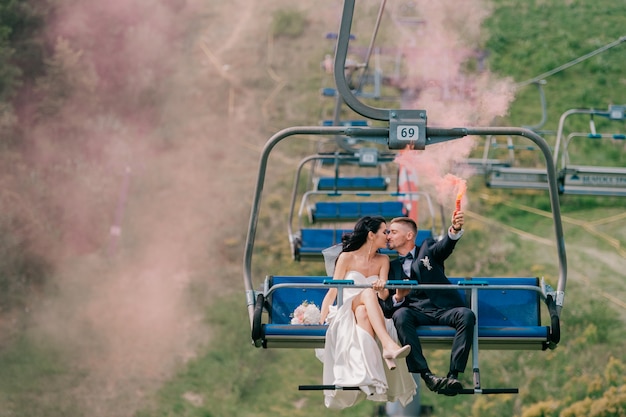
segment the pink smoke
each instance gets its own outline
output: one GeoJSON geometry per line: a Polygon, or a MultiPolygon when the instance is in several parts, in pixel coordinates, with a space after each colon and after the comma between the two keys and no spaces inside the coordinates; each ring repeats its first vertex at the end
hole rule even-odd
{"type": "MultiPolygon", "coordinates": [[[[85,374],[75,396],[82,401],[76,406],[95,416],[132,416],[142,401],[142,390],[152,390],[182,362],[191,356],[195,345],[207,336],[201,329],[201,311],[189,299],[189,284],[205,287],[195,270],[208,254],[219,252],[214,247],[224,216],[216,213],[228,199],[213,187],[224,158],[215,158],[224,146],[208,147],[207,130],[199,121],[217,123],[208,110],[215,110],[198,99],[197,91],[214,91],[195,72],[197,61],[186,62],[194,45],[185,39],[194,16],[195,0],[83,0],[55,3],[54,12],[46,23],[50,55],[48,71],[33,88],[35,99],[23,98],[15,112],[19,113],[24,168],[33,185],[21,194],[37,214],[42,227],[37,239],[45,242],[43,252],[57,268],[55,276],[49,278],[53,295],[45,293],[46,302],[38,302],[32,314],[34,326],[73,359],[71,366],[85,374]]],[[[219,256],[210,268],[219,270],[226,257],[219,256]]],[[[229,211],[235,218],[242,211],[230,204],[229,211]]]]}
{"type": "MultiPolygon", "coordinates": [[[[513,85],[510,80],[498,78],[487,70],[483,61],[486,55],[480,48],[483,35],[481,31],[482,22],[489,14],[489,9],[483,0],[471,0],[460,2],[453,0],[444,0],[434,2],[418,1],[414,11],[420,24],[408,25],[403,22],[406,16],[401,16],[401,8],[399,4],[392,15],[397,30],[401,35],[401,47],[405,61],[406,71],[403,87],[411,99],[403,103],[403,108],[423,109],[427,111],[428,125],[446,127],[487,126],[497,117],[505,115],[513,98],[513,85]],[[464,68],[468,61],[476,61],[475,70],[469,71],[464,68]]],[[[469,137],[430,146],[424,151],[409,150],[401,152],[396,161],[401,166],[414,172],[421,178],[420,184],[429,183],[435,192],[440,203],[448,201],[460,181],[450,181],[446,175],[467,158],[475,146],[475,138],[469,137]]],[[[468,177],[471,172],[459,172],[461,176],[468,177]]]]}
{"type": "Polygon", "coordinates": [[[441,145],[433,145],[425,151],[405,150],[400,151],[395,160],[400,166],[412,173],[416,173],[417,177],[426,180],[420,182],[423,188],[435,195],[438,202],[443,205],[447,205],[453,203],[458,195],[465,199],[466,185],[466,180],[458,177],[449,173],[452,169],[451,164],[459,160],[448,155],[441,145]]]}

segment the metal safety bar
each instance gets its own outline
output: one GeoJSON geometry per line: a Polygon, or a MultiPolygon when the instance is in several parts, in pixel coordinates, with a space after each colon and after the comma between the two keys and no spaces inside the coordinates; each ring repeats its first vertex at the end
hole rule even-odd
{"type": "MultiPolygon", "coordinates": [[[[471,289],[492,290],[522,290],[538,292],[541,296],[542,300],[546,299],[547,294],[544,288],[534,285],[505,285],[483,284],[479,283],[475,284],[471,283],[465,284],[419,284],[415,281],[388,281],[384,288],[389,289],[412,289],[429,290],[433,289],[440,290],[448,290],[452,289],[463,290],[471,289]]],[[[371,288],[371,285],[361,284],[353,284],[353,280],[333,280],[329,277],[327,282],[321,283],[284,283],[272,285],[265,293],[266,298],[278,289],[285,288],[311,289],[344,288],[348,287],[353,288],[371,288]]],[[[472,302],[477,301],[472,299],[472,302]]]]}

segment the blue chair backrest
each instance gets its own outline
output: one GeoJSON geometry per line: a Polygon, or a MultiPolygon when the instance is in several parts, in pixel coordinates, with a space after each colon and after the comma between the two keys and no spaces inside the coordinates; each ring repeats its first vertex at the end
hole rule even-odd
{"type": "Polygon", "coordinates": [[[329,247],[341,242],[342,235],[347,232],[351,232],[351,229],[301,229],[301,238],[302,242],[301,249],[308,250],[319,250],[321,256],[321,250],[329,247]]]}
{"type": "Polygon", "coordinates": [[[323,201],[315,203],[314,215],[313,216],[316,221],[329,220],[355,220],[367,215],[372,216],[378,215],[390,219],[394,217],[399,217],[405,215],[404,204],[399,201],[360,201],[356,202],[344,201],[338,201],[332,202],[323,201]]]}
{"type": "MultiPolygon", "coordinates": [[[[312,302],[321,308],[322,301],[325,295],[328,290],[324,288],[317,289],[297,288],[283,288],[276,290],[271,296],[270,324],[289,324],[291,321],[291,316],[295,309],[304,301],[312,302]]],[[[283,284],[322,283],[324,279],[328,279],[328,277],[322,276],[300,277],[291,277],[275,276],[271,278],[271,285],[283,284]]]]}
{"type": "MultiPolygon", "coordinates": [[[[352,232],[352,229],[330,229],[308,228],[300,230],[301,238],[301,245],[299,249],[301,253],[310,254],[319,252],[320,256],[322,250],[339,243],[341,243],[341,239],[344,233],[348,233],[352,232]]],[[[432,231],[427,229],[420,229],[416,237],[416,245],[420,247],[424,240],[432,237],[432,231]]],[[[381,249],[380,252],[389,255],[394,255],[398,252],[387,249],[381,249]]]]}
{"type": "MultiPolygon", "coordinates": [[[[536,326],[540,325],[540,296],[536,291],[530,290],[482,290],[478,289],[478,323],[482,326],[504,326],[517,327],[536,326]]],[[[538,279],[535,277],[521,278],[473,278],[472,280],[486,281],[489,285],[509,285],[538,286],[538,279]]],[[[465,279],[462,278],[451,278],[450,281],[455,284],[465,279]]]]}
{"type": "MultiPolygon", "coordinates": [[[[540,296],[536,291],[511,289],[511,290],[485,290],[478,289],[478,326],[519,327],[541,326],[540,309],[540,296]]],[[[305,300],[314,303],[321,308],[322,301],[327,291],[325,288],[281,288],[272,293],[271,299],[270,324],[289,324],[291,320],[291,315],[298,306],[305,300]]],[[[329,278],[325,276],[273,276],[269,285],[286,284],[320,283],[329,278]]],[[[507,278],[472,278],[472,279],[486,282],[490,285],[515,285],[538,286],[538,279],[534,277],[507,278]]],[[[459,290],[463,299],[469,299],[469,290],[459,290]]],[[[465,278],[449,278],[453,285],[465,280],[465,278]]]]}
{"type": "Polygon", "coordinates": [[[318,180],[317,189],[320,190],[331,190],[335,189],[342,190],[386,190],[388,185],[386,178],[382,177],[323,177],[318,180]]]}

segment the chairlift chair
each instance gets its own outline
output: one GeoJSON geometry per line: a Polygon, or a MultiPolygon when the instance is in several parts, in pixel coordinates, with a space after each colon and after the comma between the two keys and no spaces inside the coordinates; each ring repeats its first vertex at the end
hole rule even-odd
{"type": "MultiPolygon", "coordinates": [[[[558,264],[558,279],[556,290],[533,277],[493,277],[459,278],[453,285],[439,286],[439,289],[456,289],[465,293],[477,318],[472,351],[473,388],[461,393],[477,394],[517,392],[516,388],[485,389],[481,384],[479,366],[479,349],[492,347],[498,349],[554,349],[560,340],[560,316],[564,301],[567,272],[566,256],[557,186],[557,175],[552,153],[546,141],[535,132],[525,128],[497,127],[432,128],[427,126],[425,110],[402,110],[376,108],[361,103],[348,87],[342,71],[335,71],[338,90],[347,104],[355,111],[366,118],[387,122],[387,127],[307,126],[286,128],[273,135],[266,144],[261,153],[256,185],[254,192],[243,260],[243,277],[253,346],[266,348],[283,347],[313,348],[323,346],[325,326],[319,325],[304,326],[287,323],[290,312],[304,300],[319,300],[328,289],[336,286],[340,292],[343,287],[355,284],[333,280],[327,276],[297,277],[268,273],[265,280],[254,280],[252,274],[252,261],[268,161],[272,151],[276,144],[288,138],[306,136],[345,135],[387,146],[389,150],[403,149],[408,146],[426,151],[429,145],[457,139],[469,135],[508,135],[525,137],[536,144],[546,161],[547,183],[552,211],[558,264]],[[550,326],[543,326],[537,320],[537,307],[543,304],[550,314],[550,326]],[[528,301],[512,309],[510,305],[519,295],[528,301]],[[516,325],[503,327],[503,323],[516,325]],[[255,282],[261,286],[255,289],[255,282]]],[[[342,20],[337,42],[336,68],[342,69],[346,57],[355,0],[345,0],[342,20]]],[[[425,343],[446,344],[446,328],[425,328],[417,330],[425,343]]],[[[395,281],[387,284],[389,288],[416,287],[416,282],[395,281]]]]}
{"type": "MultiPolygon", "coordinates": [[[[563,113],[560,119],[557,136],[557,150],[561,150],[561,169],[559,173],[559,184],[560,192],[564,194],[612,196],[626,196],[626,168],[614,166],[575,165],[570,162],[570,146],[572,139],[588,139],[592,141],[599,147],[608,140],[621,141],[626,140],[626,135],[622,133],[598,133],[595,125],[594,116],[601,116],[613,121],[623,122],[625,115],[626,105],[618,106],[612,105],[606,110],[584,109],[571,109],[563,113]],[[581,114],[589,115],[589,133],[575,132],[569,134],[563,139],[565,123],[568,117],[581,114]]],[[[555,164],[558,160],[558,154],[555,154],[555,164]]]]}
{"type": "MultiPolygon", "coordinates": [[[[302,193],[299,209],[295,206],[299,195],[298,189],[303,169],[308,163],[323,160],[335,160],[337,168],[340,164],[361,162],[358,166],[373,166],[392,162],[395,158],[395,154],[385,153],[380,154],[372,148],[362,148],[355,154],[322,154],[312,155],[303,159],[297,167],[293,188],[288,221],[288,233],[293,259],[298,260],[321,259],[323,249],[341,242],[342,235],[349,230],[357,219],[366,215],[380,215],[388,219],[409,214],[407,201],[412,202],[412,207],[417,207],[420,199],[428,216],[424,215],[424,226],[419,235],[419,242],[436,234],[436,214],[430,197],[427,193],[415,191],[402,192],[387,189],[391,179],[378,176],[341,176],[336,168],[335,177],[324,177],[316,179],[314,188],[302,193]],[[367,156],[372,151],[375,155],[367,156]]],[[[390,255],[395,255],[395,251],[386,251],[390,255]]]]}
{"type": "Polygon", "coordinates": [[[535,153],[539,150],[536,146],[530,145],[521,145],[514,142],[510,135],[506,137],[507,142],[506,145],[500,145],[493,137],[491,143],[491,148],[495,149],[500,148],[504,149],[508,152],[509,160],[487,165],[483,171],[485,174],[485,183],[487,187],[494,188],[527,189],[544,190],[548,189],[547,169],[525,166],[513,166],[519,163],[519,153],[525,151],[535,153]]]}

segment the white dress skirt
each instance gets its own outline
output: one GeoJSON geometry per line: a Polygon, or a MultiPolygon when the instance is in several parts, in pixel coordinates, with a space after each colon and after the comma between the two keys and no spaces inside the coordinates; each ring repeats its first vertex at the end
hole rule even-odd
{"type": "MultiPolygon", "coordinates": [[[[388,402],[399,401],[403,407],[410,403],[416,393],[417,386],[412,376],[408,371],[405,359],[396,359],[397,368],[391,372],[382,359],[382,350],[379,341],[358,325],[351,307],[352,300],[363,288],[345,288],[343,292],[343,303],[341,307],[331,306],[327,319],[329,326],[327,330],[324,349],[316,349],[316,355],[323,363],[323,384],[344,387],[359,387],[359,390],[324,390],[325,406],[331,409],[341,409],[349,407],[365,399],[373,401],[388,402]]],[[[370,285],[378,279],[377,275],[366,277],[358,271],[350,271],[344,278],[360,285],[370,285]]],[[[388,332],[394,340],[398,341],[396,330],[392,320],[385,319],[388,332]]]]}

